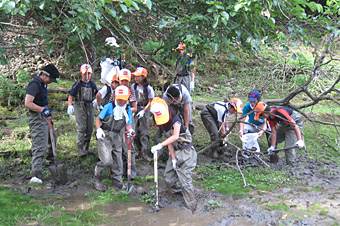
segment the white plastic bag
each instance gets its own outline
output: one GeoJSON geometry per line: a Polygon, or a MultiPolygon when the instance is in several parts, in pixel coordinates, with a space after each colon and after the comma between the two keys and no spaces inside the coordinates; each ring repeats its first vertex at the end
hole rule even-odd
{"type": "MultiPolygon", "coordinates": [[[[243,135],[241,140],[242,142],[242,148],[250,150],[255,147],[256,148],[256,152],[261,152],[260,147],[257,140],[258,138],[258,133],[248,133],[244,135],[243,135]]],[[[248,156],[246,152],[243,152],[243,155],[245,158],[249,158],[249,154],[248,156]]]]}
{"type": "Polygon", "coordinates": [[[101,62],[100,64],[101,68],[101,77],[100,82],[102,82],[104,84],[110,85],[113,77],[114,75],[119,73],[120,69],[119,70],[119,66],[115,66],[111,63],[115,62],[112,59],[108,58],[106,58],[106,60],[101,62]]]}

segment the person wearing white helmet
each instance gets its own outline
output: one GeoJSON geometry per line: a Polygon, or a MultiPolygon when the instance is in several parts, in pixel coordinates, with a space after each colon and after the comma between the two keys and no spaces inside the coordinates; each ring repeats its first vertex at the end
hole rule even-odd
{"type": "Polygon", "coordinates": [[[74,112],[75,114],[77,130],[77,136],[76,141],[79,153],[79,157],[85,156],[90,154],[93,155],[95,154],[89,150],[89,146],[93,130],[94,114],[93,102],[98,91],[96,84],[91,80],[92,72],[92,67],[88,64],[83,64],[80,68],[82,79],[74,83],[71,89],[70,93],[68,97],[68,105],[67,112],[70,116],[74,112]],[[73,107],[73,99],[75,99],[75,104],[73,107]]]}
{"type": "Polygon", "coordinates": [[[192,172],[195,168],[197,163],[197,154],[192,143],[192,138],[191,134],[181,119],[165,101],[159,97],[155,97],[151,103],[151,108],[150,110],[153,115],[156,124],[166,139],[151,148],[151,152],[154,153],[159,151],[165,146],[167,146],[169,150],[169,156],[164,173],[164,178],[168,191],[174,194],[182,193],[186,207],[193,212],[195,211],[197,204],[192,178],[192,172]]]}
{"type": "MultiPolygon", "coordinates": [[[[213,142],[219,139],[222,134],[225,134],[228,129],[227,121],[227,117],[231,114],[238,113],[242,113],[242,101],[238,98],[233,98],[229,101],[217,101],[211,104],[207,104],[204,108],[201,113],[201,118],[203,123],[205,127],[209,133],[212,143],[213,142]]],[[[212,157],[217,159],[218,155],[218,145],[211,148],[212,157]]]]}
{"type": "Polygon", "coordinates": [[[174,48],[175,51],[179,50],[179,57],[176,63],[176,76],[174,82],[174,83],[179,84],[183,84],[189,91],[190,92],[194,90],[195,85],[194,80],[195,76],[194,71],[190,69],[190,65],[192,62],[190,58],[189,57],[185,58],[187,51],[186,44],[181,42],[175,50],[174,48]]]}

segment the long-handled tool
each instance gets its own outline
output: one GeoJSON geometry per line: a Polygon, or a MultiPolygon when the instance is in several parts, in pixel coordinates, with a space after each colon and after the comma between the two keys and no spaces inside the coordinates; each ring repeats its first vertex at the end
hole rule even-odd
{"type": "Polygon", "coordinates": [[[45,119],[48,123],[49,127],[50,138],[52,147],[52,150],[54,158],[54,165],[50,166],[49,169],[51,171],[52,177],[56,184],[62,184],[60,185],[66,184],[67,180],[67,171],[65,166],[63,165],[65,164],[58,164],[54,137],[53,135],[53,131],[52,124],[53,115],[51,115],[51,119],[49,120],[46,116],[45,119]]]}
{"type": "Polygon", "coordinates": [[[125,138],[127,142],[128,146],[128,154],[127,171],[127,181],[128,179],[127,186],[127,190],[129,193],[134,189],[134,185],[131,182],[131,146],[134,139],[134,133],[133,135],[130,141],[129,142],[128,133],[130,132],[126,131],[125,134],[125,138]]]}
{"type": "Polygon", "coordinates": [[[154,183],[155,183],[154,188],[155,190],[154,192],[155,196],[154,209],[157,213],[160,209],[159,208],[159,203],[158,186],[158,166],[157,162],[158,160],[158,154],[157,150],[154,154],[154,183]]]}

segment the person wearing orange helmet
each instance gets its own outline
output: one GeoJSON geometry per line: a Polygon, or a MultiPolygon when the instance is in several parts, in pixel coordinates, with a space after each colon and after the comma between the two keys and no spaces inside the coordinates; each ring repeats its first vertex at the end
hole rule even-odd
{"type": "Polygon", "coordinates": [[[121,85],[114,89],[115,96],[115,100],[105,105],[104,107],[96,119],[95,126],[96,124],[96,132],[98,152],[99,161],[96,165],[94,175],[92,182],[96,190],[105,191],[106,187],[102,182],[103,171],[107,168],[109,168],[113,186],[120,189],[123,188],[122,173],[123,175],[123,165],[122,156],[124,135],[125,131],[128,131],[128,136],[134,136],[134,131],[132,128],[132,117],[133,119],[131,108],[127,103],[130,96],[130,90],[127,86],[121,85]]]}
{"type": "Polygon", "coordinates": [[[181,119],[165,101],[159,97],[155,97],[152,101],[150,110],[154,117],[154,119],[162,134],[167,139],[151,148],[151,152],[154,153],[160,150],[165,146],[167,146],[169,150],[169,156],[164,173],[164,177],[166,185],[169,191],[174,194],[179,193],[183,193],[184,202],[186,207],[193,212],[195,211],[197,204],[195,197],[194,187],[192,181],[192,172],[195,168],[197,163],[197,154],[192,143],[192,136],[188,129],[183,123],[181,119]],[[180,182],[181,186],[177,183],[180,182]]]}
{"type": "MultiPolygon", "coordinates": [[[[233,98],[229,101],[218,101],[205,105],[205,106],[201,113],[201,118],[203,123],[205,127],[209,133],[211,140],[211,142],[218,140],[221,135],[226,133],[227,130],[229,130],[227,123],[227,116],[231,114],[238,113],[242,113],[242,101],[238,98],[233,98]]],[[[215,146],[211,148],[212,158],[218,158],[218,145],[215,146]]]]}
{"type": "Polygon", "coordinates": [[[136,135],[134,141],[137,147],[139,148],[143,158],[147,161],[153,161],[147,154],[149,139],[149,128],[150,110],[151,102],[155,96],[153,88],[149,84],[147,78],[148,73],[146,69],[142,67],[138,67],[134,73],[132,73],[135,79],[135,83],[131,86],[131,90],[135,93],[137,102],[137,113],[134,118],[136,135]]]}
{"type": "Polygon", "coordinates": [[[89,146],[93,129],[94,115],[94,104],[93,102],[98,91],[96,84],[91,80],[92,72],[93,74],[92,67],[88,64],[83,64],[80,68],[82,79],[74,83],[68,97],[68,105],[67,112],[70,116],[74,112],[75,114],[77,130],[77,136],[76,141],[79,153],[79,157],[85,156],[90,154],[94,155],[94,152],[89,151],[89,146]],[[75,99],[75,106],[72,105],[73,99],[75,99]]]}
{"type": "MultiPolygon", "coordinates": [[[[303,123],[301,118],[299,114],[295,111],[289,108],[280,106],[272,108],[261,102],[256,105],[254,109],[255,113],[254,119],[257,120],[260,116],[267,119],[271,128],[271,134],[267,140],[272,144],[268,150],[269,155],[273,155],[272,151],[277,148],[276,147],[277,144],[285,141],[285,147],[290,147],[295,145],[302,149],[305,145],[302,136],[303,123]]],[[[296,156],[295,149],[293,148],[288,150],[285,150],[286,162],[289,165],[294,165],[296,156]]]]}
{"type": "Polygon", "coordinates": [[[195,83],[194,82],[195,75],[193,71],[191,71],[190,66],[191,62],[192,62],[190,58],[185,56],[186,50],[187,52],[186,44],[181,42],[175,50],[175,51],[179,50],[179,57],[176,63],[176,76],[174,82],[174,83],[179,84],[183,84],[189,91],[189,92],[194,90],[195,83]]]}

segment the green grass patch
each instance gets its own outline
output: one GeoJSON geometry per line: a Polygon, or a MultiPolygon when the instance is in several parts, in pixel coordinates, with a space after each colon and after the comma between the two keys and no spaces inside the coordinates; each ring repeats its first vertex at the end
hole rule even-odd
{"type": "Polygon", "coordinates": [[[0,187],[0,204],[1,208],[0,215],[0,225],[16,225],[20,222],[23,223],[27,223],[39,221],[48,217],[53,209],[51,206],[45,206],[36,199],[38,198],[22,195],[21,195],[16,191],[9,190],[4,187],[0,187]]]}
{"type": "Polygon", "coordinates": [[[91,203],[96,204],[108,203],[112,202],[123,203],[127,203],[135,201],[135,199],[128,196],[129,193],[126,191],[121,191],[117,193],[114,192],[114,190],[108,189],[108,191],[106,192],[96,192],[92,194],[84,194],[90,196],[91,199],[91,203]]]}
{"type": "Polygon", "coordinates": [[[268,169],[256,169],[258,168],[247,169],[248,173],[244,172],[244,176],[246,181],[250,186],[244,187],[243,180],[241,174],[233,169],[219,168],[215,165],[201,165],[196,168],[198,172],[199,176],[196,180],[201,180],[205,189],[208,190],[208,189],[217,191],[225,195],[232,195],[236,198],[242,198],[246,194],[252,190],[253,187],[255,190],[264,191],[271,191],[283,183],[291,183],[290,179],[289,179],[284,172],[279,171],[275,171],[268,169]]]}
{"type": "Polygon", "coordinates": [[[267,203],[267,209],[271,211],[272,210],[279,210],[288,212],[290,210],[288,206],[284,203],[280,204],[270,203],[271,202],[267,203]]]}

